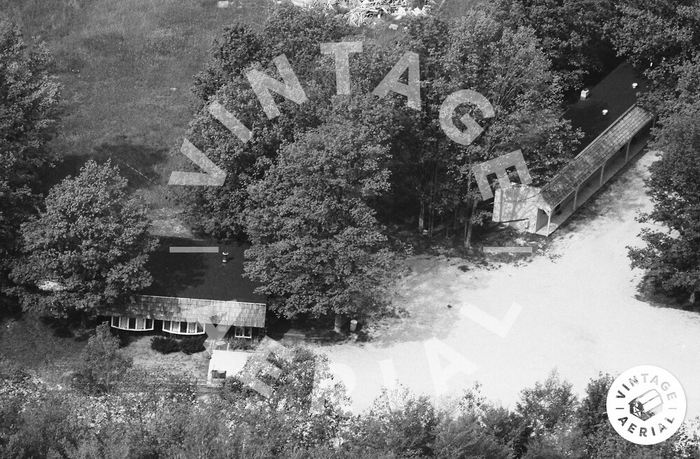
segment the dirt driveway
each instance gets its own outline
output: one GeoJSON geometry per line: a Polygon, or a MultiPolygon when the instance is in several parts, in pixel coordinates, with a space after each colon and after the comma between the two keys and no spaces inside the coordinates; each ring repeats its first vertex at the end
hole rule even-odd
{"type": "Polygon", "coordinates": [[[390,385],[396,380],[413,391],[443,398],[457,395],[477,381],[483,384],[483,394],[508,406],[516,400],[520,390],[544,378],[555,368],[581,392],[590,378],[601,372],[619,373],[630,367],[643,364],[657,365],[673,373],[685,388],[688,398],[688,416],[700,416],[700,315],[673,309],[658,308],[635,298],[640,273],[630,268],[625,246],[639,244],[637,236],[642,226],[633,217],[651,205],[644,192],[643,180],[657,155],[652,152],[645,154],[576,215],[575,219],[557,232],[547,255],[538,255],[528,264],[489,270],[482,268],[463,272],[457,268],[464,261],[422,257],[412,260],[413,272],[404,283],[401,301],[411,315],[407,318],[388,321],[382,337],[368,344],[347,344],[319,349],[329,356],[334,371],[346,381],[356,409],[367,407],[384,385],[390,385]]]}

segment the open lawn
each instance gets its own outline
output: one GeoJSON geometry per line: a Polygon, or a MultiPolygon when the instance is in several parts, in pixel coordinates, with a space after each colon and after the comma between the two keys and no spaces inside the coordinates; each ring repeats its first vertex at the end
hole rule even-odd
{"type": "Polygon", "coordinates": [[[136,336],[120,351],[132,358],[134,366],[148,369],[150,373],[154,374],[159,370],[171,371],[192,376],[201,381],[205,381],[210,358],[208,352],[204,351],[189,355],[179,352],[164,354],[157,352],[150,347],[151,336],[136,336]]]}
{"type": "Polygon", "coordinates": [[[268,12],[268,0],[237,0],[227,9],[217,9],[215,0],[34,0],[0,0],[0,11],[19,23],[27,36],[36,36],[45,41],[55,57],[58,78],[64,86],[65,112],[59,135],[53,144],[67,160],[50,174],[54,183],[69,173],[73,174],[87,158],[112,159],[119,164],[133,187],[149,190],[142,192],[156,208],[167,204],[170,191],[159,185],[165,184],[172,168],[170,152],[178,149],[187,126],[192,116],[193,96],[189,90],[194,75],[202,69],[211,43],[224,26],[238,20],[258,23],[268,12]]]}
{"type": "Polygon", "coordinates": [[[52,383],[60,383],[62,375],[73,368],[75,363],[87,341],[85,340],[79,341],[72,337],[66,337],[56,330],[56,328],[33,318],[25,316],[20,319],[8,318],[0,321],[0,357],[16,362],[29,371],[34,373],[45,381],[52,383]]]}
{"type": "MultiPolygon", "coordinates": [[[[24,316],[20,319],[7,318],[0,322],[0,359],[7,359],[17,363],[49,384],[59,384],[68,381],[63,376],[74,368],[87,341],[87,334],[84,339],[64,336],[65,330],[57,330],[56,326],[24,316]]],[[[197,379],[204,381],[209,363],[209,353],[204,351],[189,355],[179,352],[163,355],[150,348],[150,336],[134,335],[127,345],[120,350],[123,354],[132,358],[134,366],[148,369],[154,375],[160,370],[170,371],[193,376],[197,379]]]]}

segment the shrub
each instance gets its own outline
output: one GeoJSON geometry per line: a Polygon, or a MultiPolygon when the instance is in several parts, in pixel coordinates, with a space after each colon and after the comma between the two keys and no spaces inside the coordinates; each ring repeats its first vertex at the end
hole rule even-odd
{"type": "Polygon", "coordinates": [[[186,354],[191,354],[203,351],[205,350],[204,343],[206,339],[206,335],[201,336],[193,337],[183,339],[180,343],[180,347],[182,351],[186,354]]]}
{"type": "Polygon", "coordinates": [[[54,335],[59,338],[73,338],[74,334],[69,328],[65,326],[57,327],[54,331],[54,335]]]}
{"type": "Polygon", "coordinates": [[[179,342],[173,338],[160,336],[156,336],[151,339],[151,348],[154,350],[163,354],[167,354],[179,351],[181,347],[179,342]]]}
{"type": "Polygon", "coordinates": [[[128,345],[131,341],[131,336],[128,331],[118,330],[114,333],[117,338],[118,338],[119,342],[119,347],[122,348],[128,346],[128,345]]]}
{"type": "Polygon", "coordinates": [[[109,325],[105,322],[97,327],[95,335],[91,337],[81,354],[80,359],[75,368],[75,377],[73,381],[73,386],[82,392],[88,394],[101,394],[109,392],[118,381],[132,365],[131,359],[119,353],[119,340],[111,334],[109,325]]]}
{"type": "Polygon", "coordinates": [[[254,348],[254,344],[253,344],[252,340],[239,338],[235,338],[229,342],[229,348],[233,350],[250,350],[254,348]]]}

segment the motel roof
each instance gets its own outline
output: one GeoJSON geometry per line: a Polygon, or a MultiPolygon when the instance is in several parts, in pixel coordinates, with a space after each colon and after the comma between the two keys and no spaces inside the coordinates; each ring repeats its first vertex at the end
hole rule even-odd
{"type": "Polygon", "coordinates": [[[564,116],[571,121],[573,127],[582,129],[585,136],[582,142],[583,148],[574,159],[561,169],[541,191],[541,201],[551,209],[563,201],[579,185],[583,182],[630,140],[639,129],[653,119],[653,115],[636,104],[639,94],[646,89],[647,83],[630,64],[624,63],[619,66],[590,91],[589,97],[574,104],[564,116]],[[601,113],[604,109],[608,110],[607,116],[601,113]],[[637,87],[633,88],[633,83],[637,83],[637,87]]]}
{"type": "Polygon", "coordinates": [[[639,95],[647,90],[648,82],[628,63],[622,63],[614,70],[592,88],[587,88],[591,91],[585,100],[580,100],[570,106],[563,116],[570,121],[574,129],[581,129],[585,136],[581,143],[581,149],[588,145],[608,128],[634,105],[638,102],[639,95]],[[608,110],[608,115],[602,116],[602,110],[608,110]],[[637,83],[637,87],[633,88],[632,83],[637,83]]]}
{"type": "Polygon", "coordinates": [[[622,115],[619,120],[611,126],[580,153],[559,172],[552,179],[549,183],[541,189],[541,199],[552,208],[563,201],[578,185],[582,183],[619,150],[645,125],[652,121],[653,117],[650,113],[640,107],[635,105],[622,115]]]}
{"type": "Polygon", "coordinates": [[[176,321],[195,322],[202,324],[214,324],[256,327],[261,328],[265,327],[266,307],[265,303],[254,303],[170,297],[143,295],[135,296],[133,301],[127,304],[104,308],[102,312],[107,315],[114,315],[176,321]]]}
{"type": "Polygon", "coordinates": [[[162,238],[159,248],[150,257],[147,268],[153,277],[153,284],[140,294],[182,298],[264,303],[265,297],[254,292],[257,284],[244,277],[243,272],[244,251],[250,246],[238,243],[220,244],[215,242],[178,238],[162,238]],[[170,253],[170,247],[219,247],[218,253],[170,253]],[[222,262],[224,251],[228,252],[227,263],[222,262]]]}

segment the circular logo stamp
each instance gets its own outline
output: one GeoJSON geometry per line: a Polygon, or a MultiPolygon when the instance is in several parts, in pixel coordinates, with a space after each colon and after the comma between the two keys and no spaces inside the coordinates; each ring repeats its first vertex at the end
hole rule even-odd
{"type": "Polygon", "coordinates": [[[652,445],[665,441],[678,431],[685,417],[686,411],[686,399],[684,390],[678,380],[666,370],[655,366],[645,365],[629,369],[616,378],[607,394],[607,414],[610,422],[619,435],[631,442],[642,445],[652,445]]]}

